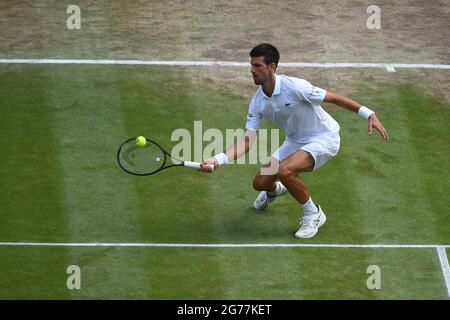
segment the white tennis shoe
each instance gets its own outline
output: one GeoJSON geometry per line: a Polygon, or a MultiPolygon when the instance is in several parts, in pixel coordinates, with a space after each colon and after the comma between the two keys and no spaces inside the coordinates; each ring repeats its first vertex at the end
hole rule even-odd
{"type": "Polygon", "coordinates": [[[268,207],[270,203],[280,196],[281,196],[287,193],[287,190],[285,186],[279,181],[276,182],[277,186],[278,194],[272,197],[268,196],[268,192],[264,191],[260,192],[260,193],[254,202],[254,208],[258,210],[262,210],[268,207]]]}
{"type": "Polygon", "coordinates": [[[321,207],[318,206],[319,211],[315,213],[311,212],[306,212],[304,216],[300,221],[300,226],[299,230],[294,235],[299,238],[310,238],[316,235],[319,229],[326,221],[326,216],[321,207]]]}

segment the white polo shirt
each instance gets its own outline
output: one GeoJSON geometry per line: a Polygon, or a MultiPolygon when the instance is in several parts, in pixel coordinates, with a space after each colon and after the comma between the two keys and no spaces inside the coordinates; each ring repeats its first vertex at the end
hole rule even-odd
{"type": "Polygon", "coordinates": [[[251,100],[247,117],[246,129],[251,129],[256,131],[260,129],[263,116],[284,130],[287,139],[301,143],[307,143],[324,135],[333,135],[338,134],[340,129],[339,125],[320,105],[323,101],[326,94],[326,90],[314,86],[307,81],[302,79],[280,75],[276,75],[276,79],[274,91],[271,97],[267,97],[260,86],[251,100]]]}

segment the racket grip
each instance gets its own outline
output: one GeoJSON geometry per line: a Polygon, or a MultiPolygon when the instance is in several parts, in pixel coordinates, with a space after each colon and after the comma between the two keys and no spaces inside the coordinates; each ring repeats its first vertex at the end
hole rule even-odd
{"type": "MultiPolygon", "coordinates": [[[[186,167],[188,167],[196,169],[200,169],[200,163],[196,162],[184,161],[183,164],[186,167]]],[[[211,171],[215,170],[214,169],[214,166],[212,165],[208,165],[211,167],[211,171]]]]}

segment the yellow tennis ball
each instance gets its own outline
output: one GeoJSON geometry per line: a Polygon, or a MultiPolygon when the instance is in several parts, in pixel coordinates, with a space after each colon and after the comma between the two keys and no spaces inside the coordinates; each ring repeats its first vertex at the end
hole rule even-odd
{"type": "Polygon", "coordinates": [[[136,145],[140,147],[141,147],[145,146],[147,142],[145,137],[141,136],[140,136],[136,138],[136,145]]]}

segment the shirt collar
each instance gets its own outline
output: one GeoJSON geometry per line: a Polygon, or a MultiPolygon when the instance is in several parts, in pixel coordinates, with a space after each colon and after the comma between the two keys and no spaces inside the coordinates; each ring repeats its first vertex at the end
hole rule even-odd
{"type": "Polygon", "coordinates": [[[276,79],[275,80],[275,85],[273,95],[279,95],[281,92],[281,88],[280,90],[281,84],[281,80],[279,76],[275,74],[276,79]]]}
{"type": "MultiPolygon", "coordinates": [[[[281,80],[279,76],[275,74],[275,83],[274,90],[272,94],[272,97],[276,95],[280,95],[281,93],[281,80]]],[[[269,99],[271,98],[267,96],[262,89],[262,85],[261,87],[261,91],[262,91],[265,98],[269,99]]]]}

